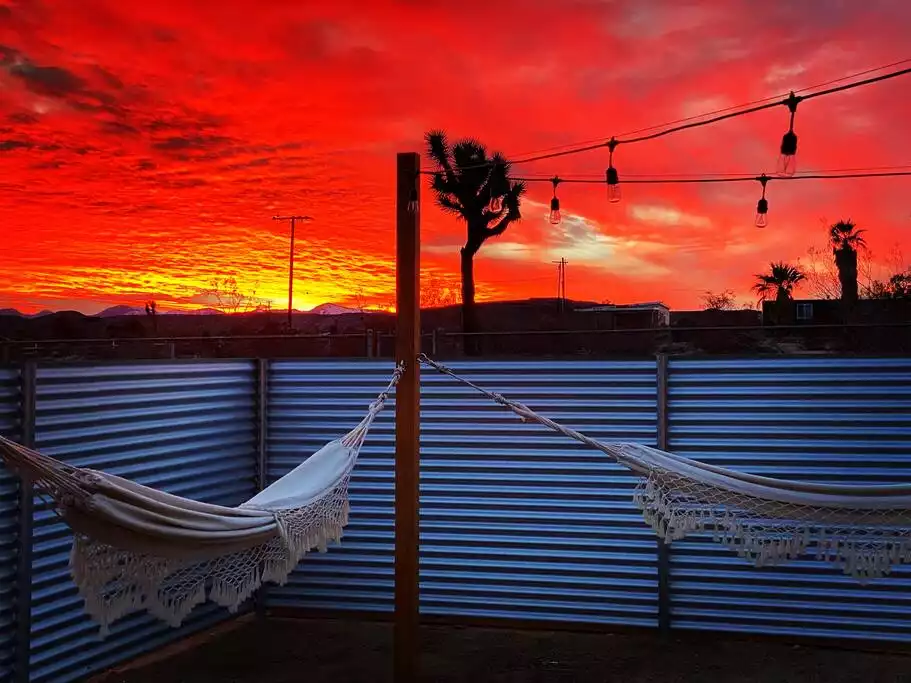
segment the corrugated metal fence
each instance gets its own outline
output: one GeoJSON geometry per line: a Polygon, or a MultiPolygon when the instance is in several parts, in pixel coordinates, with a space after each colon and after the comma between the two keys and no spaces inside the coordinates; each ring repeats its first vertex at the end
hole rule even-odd
{"type": "MultiPolygon", "coordinates": [[[[543,428],[524,424],[476,392],[437,373],[423,374],[421,429],[421,609],[428,614],[652,626],[657,620],[656,539],[642,523],[630,500],[634,480],[624,468],[543,428]]],[[[460,363],[452,367],[507,395],[516,396],[561,421],[599,438],[654,444],[656,437],[656,378],[654,362],[549,362],[460,363]]]]}
{"type": "MultiPolygon", "coordinates": [[[[675,452],[704,461],[767,476],[835,483],[879,484],[911,481],[911,359],[816,358],[775,360],[674,360],[669,364],[669,447],[675,452]]],[[[756,569],[710,539],[689,539],[672,545],[670,574],[671,620],[673,627],[772,634],[911,641],[911,569],[901,568],[888,577],[862,585],[834,569],[820,568],[816,562],[792,561],[775,568],[756,569]]]]}
{"type": "MultiPolygon", "coordinates": [[[[759,571],[707,538],[678,542],[664,553],[630,502],[632,476],[600,455],[512,416],[449,378],[425,371],[422,390],[421,551],[421,606],[423,613],[443,616],[721,630],[911,641],[911,572],[904,570],[863,587],[833,570],[802,562],[759,571]]],[[[598,438],[667,445],[673,451],[752,472],[821,481],[880,482],[911,479],[911,360],[770,358],[609,361],[460,362],[455,370],[598,438]]],[[[258,466],[264,461],[270,482],[355,424],[390,376],[389,360],[281,361],[269,362],[261,379],[254,361],[129,363],[39,367],[35,376],[33,434],[37,447],[68,462],[104,469],[184,496],[236,505],[254,493],[258,466]],[[261,436],[267,458],[260,451],[258,404],[263,390],[267,429],[261,436]]],[[[32,681],[71,681],[228,617],[224,609],[198,608],[185,627],[173,631],[142,615],[124,619],[103,642],[83,612],[66,568],[70,539],[65,527],[37,500],[33,516],[29,587],[17,596],[16,572],[20,508],[17,484],[4,470],[0,475],[0,580],[0,681],[11,680],[15,644],[32,681]]],[[[307,610],[392,611],[394,397],[369,436],[352,481],[352,519],[341,546],[307,558],[284,587],[270,586],[264,595],[265,606],[307,610]]],[[[21,438],[22,378],[18,371],[0,370],[0,432],[21,438]]]]}
{"type": "MultiPolygon", "coordinates": [[[[776,569],[757,569],[708,538],[674,543],[664,554],[630,502],[631,476],[605,459],[539,427],[526,425],[463,386],[427,370],[422,379],[421,560],[421,606],[424,614],[654,626],[774,634],[911,641],[911,569],[863,586],[833,569],[800,560],[776,569]]],[[[598,438],[659,444],[661,414],[669,449],[745,471],[784,477],[861,483],[911,480],[911,360],[847,358],[762,359],[670,359],[664,373],[656,361],[588,362],[560,361],[459,363],[451,366],[460,373],[598,438]]],[[[388,413],[370,438],[352,487],[353,521],[341,548],[303,564],[286,587],[269,589],[268,606],[388,612],[392,607],[393,426],[388,413]]],[[[351,426],[389,373],[388,363],[344,363],[273,363],[270,378],[270,449],[273,478],[285,472],[303,456],[351,426]]]]}
{"type": "MultiPolygon", "coordinates": [[[[234,505],[248,499],[255,491],[257,425],[255,365],[252,361],[106,364],[38,367],[28,391],[34,394],[33,438],[36,448],[67,462],[110,472],[163,490],[209,502],[234,505]]],[[[18,680],[65,682],[79,679],[225,619],[228,613],[211,605],[196,610],[181,629],[172,629],[144,615],[132,615],[113,625],[107,639],[99,639],[97,626],[84,615],[81,601],[69,576],[68,561],[72,535],[42,499],[35,497],[31,529],[30,584],[19,585],[19,598],[29,600],[26,609],[19,609],[18,680]]],[[[0,374],[0,429],[18,439],[14,416],[19,414],[17,377],[0,374]]],[[[4,469],[0,502],[4,506],[0,538],[6,554],[8,533],[15,528],[16,509],[8,505],[9,476],[4,469]]],[[[0,636],[7,645],[9,580],[6,573],[0,575],[0,609],[4,617],[0,636]]],[[[7,665],[0,680],[11,680],[12,673],[7,665]]],[[[15,565],[4,563],[2,572],[15,565]]]]}
{"type": "MultiPolygon", "coordinates": [[[[0,682],[12,680],[16,654],[17,624],[16,612],[17,604],[17,569],[19,534],[19,480],[0,464],[0,682]]],[[[21,423],[20,374],[18,369],[0,368],[0,435],[16,440],[21,439],[21,423]]]]}

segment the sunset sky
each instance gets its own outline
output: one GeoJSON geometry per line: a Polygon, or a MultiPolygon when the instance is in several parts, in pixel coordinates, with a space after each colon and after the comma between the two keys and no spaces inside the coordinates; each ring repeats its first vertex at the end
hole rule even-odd
{"type": "MultiPolygon", "coordinates": [[[[422,150],[425,130],[442,127],[454,138],[471,136],[514,159],[547,148],[608,138],[631,130],[776,95],[910,57],[911,4],[894,0],[795,2],[791,0],[486,0],[315,1],[253,0],[0,0],[0,308],[97,310],[155,299],[162,309],[205,306],[199,292],[214,277],[235,276],[242,289],[287,306],[288,226],[270,220],[275,213],[307,213],[316,219],[298,230],[295,306],[304,310],[322,302],[350,303],[358,291],[375,303],[389,302],[394,284],[394,154],[422,150]]],[[[556,229],[547,222],[550,185],[533,184],[522,209],[524,219],[481,250],[476,267],[481,298],[521,298],[556,294],[556,259],[566,257],[568,297],[621,303],[661,300],[675,308],[696,307],[704,290],[732,289],[746,302],[753,279],[772,260],[805,260],[808,247],[824,244],[826,223],[849,217],[863,227],[880,268],[898,245],[911,255],[911,178],[770,183],[768,229],[752,226],[759,185],[626,185],[619,204],[608,204],[603,185],[560,186],[565,223],[556,229]]],[[[798,171],[911,166],[911,80],[910,76],[803,103],[797,111],[798,171]]],[[[783,107],[616,150],[615,160],[621,179],[638,174],[772,173],[789,112],[783,107]]],[[[423,266],[444,281],[457,282],[458,251],[465,227],[432,207],[424,187],[423,266]]],[[[515,167],[520,174],[603,177],[608,153],[600,151],[515,167]]]]}

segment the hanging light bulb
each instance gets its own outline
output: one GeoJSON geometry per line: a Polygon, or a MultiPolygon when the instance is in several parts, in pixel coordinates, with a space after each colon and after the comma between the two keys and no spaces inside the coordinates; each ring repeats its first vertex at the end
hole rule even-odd
{"type": "Polygon", "coordinates": [[[608,198],[609,202],[614,203],[621,201],[621,191],[618,176],[616,169],[611,166],[607,169],[606,176],[606,180],[608,188],[608,198]]]}
{"type": "Polygon", "coordinates": [[[765,228],[768,223],[767,219],[768,207],[768,203],[765,197],[766,184],[769,178],[763,173],[758,179],[762,186],[762,194],[760,199],[758,200],[756,214],[754,222],[755,226],[759,228],[765,228]]]}
{"type": "Polygon", "coordinates": [[[611,203],[619,202],[621,198],[621,191],[619,183],[619,177],[617,172],[613,165],[612,159],[614,150],[617,144],[616,139],[612,137],[608,143],[609,153],[609,166],[606,172],[606,181],[608,188],[608,201],[611,203]]]}
{"type": "Polygon", "coordinates": [[[409,213],[414,214],[418,212],[419,207],[419,203],[417,189],[416,187],[413,187],[410,192],[408,205],[407,206],[409,213]]]}
{"type": "Polygon", "coordinates": [[[559,199],[556,195],[556,190],[560,180],[556,175],[552,180],[553,186],[553,196],[551,200],[550,207],[549,222],[554,225],[559,225],[562,220],[560,209],[560,204],[559,199]]]}
{"type": "Polygon", "coordinates": [[[796,169],[797,137],[793,130],[794,122],[797,106],[802,99],[791,92],[788,98],[784,101],[790,112],[790,118],[789,129],[784,135],[781,142],[780,152],[776,168],[778,175],[791,176],[795,173],[796,169]]]}

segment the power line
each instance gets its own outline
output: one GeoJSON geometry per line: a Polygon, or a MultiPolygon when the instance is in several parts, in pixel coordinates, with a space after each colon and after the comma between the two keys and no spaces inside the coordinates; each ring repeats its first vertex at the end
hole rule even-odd
{"type": "Polygon", "coordinates": [[[567,262],[565,258],[562,258],[558,261],[553,261],[558,267],[558,277],[557,296],[561,312],[565,311],[566,293],[566,268],[567,262]]]}
{"type": "Polygon", "coordinates": [[[309,221],[313,219],[305,215],[292,215],[288,216],[273,216],[272,220],[281,221],[290,221],[290,237],[289,260],[289,272],[288,307],[287,314],[289,331],[293,329],[292,310],[294,267],[294,255],[295,227],[297,221],[309,221]]]}

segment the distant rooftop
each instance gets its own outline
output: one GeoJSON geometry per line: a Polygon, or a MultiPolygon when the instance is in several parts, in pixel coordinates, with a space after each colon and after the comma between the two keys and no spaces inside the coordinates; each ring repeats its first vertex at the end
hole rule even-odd
{"type": "Polygon", "coordinates": [[[669,307],[661,302],[642,302],[644,303],[620,304],[607,304],[584,308],[576,309],[576,312],[604,312],[617,311],[640,310],[651,310],[670,311],[669,307]]]}

